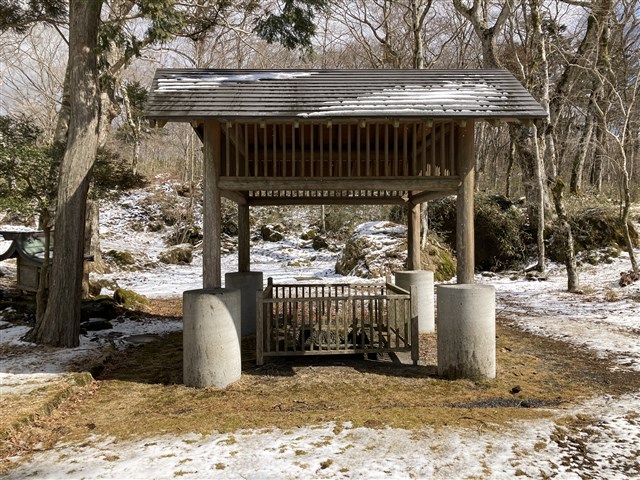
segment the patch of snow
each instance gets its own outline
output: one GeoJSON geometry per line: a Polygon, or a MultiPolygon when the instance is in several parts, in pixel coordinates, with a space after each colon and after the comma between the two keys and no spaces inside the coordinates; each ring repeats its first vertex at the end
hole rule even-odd
{"type": "MultiPolygon", "coordinates": [[[[618,398],[600,398],[590,403],[579,413],[594,416],[588,431],[589,444],[586,451],[577,451],[578,445],[555,441],[562,432],[553,419],[514,422],[507,428],[499,430],[480,426],[477,430],[427,428],[416,432],[390,428],[379,430],[351,427],[348,423],[337,429],[331,424],[287,430],[249,430],[226,434],[167,436],[122,442],[94,435],[82,444],[64,444],[37,455],[27,464],[8,473],[7,479],[35,477],[53,479],[140,478],[170,479],[177,476],[188,479],[279,479],[284,477],[294,479],[317,478],[390,479],[431,478],[437,479],[468,478],[512,479],[517,476],[528,478],[555,477],[573,479],[590,478],[625,479],[640,474],[637,459],[640,431],[636,414],[640,395],[631,395],[618,398]],[[593,461],[580,462],[584,457],[593,461]]],[[[587,435],[587,431],[577,431],[575,435],[587,435]]],[[[573,411],[558,414],[571,417],[573,411]]]]}
{"type": "Polygon", "coordinates": [[[301,113],[301,117],[314,117],[332,115],[379,115],[383,113],[389,115],[423,114],[427,111],[433,113],[442,113],[446,112],[467,113],[498,109],[495,101],[504,102],[507,98],[505,93],[494,86],[484,83],[479,84],[471,83],[443,82],[443,84],[398,86],[377,91],[351,99],[326,101],[317,111],[301,113]]]}
{"type": "Polygon", "coordinates": [[[183,77],[159,78],[157,91],[168,92],[184,90],[205,89],[217,88],[226,83],[250,83],[273,80],[286,80],[290,79],[310,76],[316,73],[311,71],[282,71],[278,72],[258,72],[246,74],[224,75],[203,75],[183,77]]]}

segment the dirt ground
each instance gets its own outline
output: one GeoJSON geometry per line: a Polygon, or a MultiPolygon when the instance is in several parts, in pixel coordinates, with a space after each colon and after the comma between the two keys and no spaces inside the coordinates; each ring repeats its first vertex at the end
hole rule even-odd
{"type": "MultiPolygon", "coordinates": [[[[77,383],[67,397],[55,397],[60,393],[48,392],[53,399],[38,411],[23,411],[33,398],[7,397],[1,401],[4,412],[22,412],[20,417],[3,421],[0,452],[3,468],[8,468],[7,457],[46,449],[59,441],[85,442],[92,435],[105,435],[120,439],[136,439],[165,434],[231,432],[241,429],[286,429],[329,422],[374,428],[397,427],[414,430],[426,427],[444,428],[448,426],[499,429],[518,419],[542,418],[601,394],[617,395],[640,390],[640,372],[616,370],[608,359],[600,359],[560,341],[523,332],[507,320],[499,318],[497,328],[497,379],[488,381],[444,380],[436,376],[436,344],[434,335],[421,335],[420,366],[396,364],[386,357],[371,361],[360,356],[311,357],[280,359],[256,368],[253,337],[243,341],[243,371],[241,379],[224,390],[188,388],[182,385],[182,338],[180,332],[165,335],[152,343],[112,352],[97,364],[83,364],[78,373],[91,372],[96,379],[77,383]]],[[[155,300],[146,313],[171,318],[181,316],[179,300],[155,300]]]]}

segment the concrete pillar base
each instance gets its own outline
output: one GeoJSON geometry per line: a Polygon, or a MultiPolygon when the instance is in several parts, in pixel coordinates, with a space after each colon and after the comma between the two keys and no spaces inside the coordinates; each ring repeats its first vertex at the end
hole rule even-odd
{"type": "Polygon", "coordinates": [[[216,288],[186,291],[183,294],[183,381],[186,386],[202,388],[211,387],[223,388],[239,379],[241,374],[240,320],[241,316],[241,292],[237,290],[216,288]]]}
{"type": "Polygon", "coordinates": [[[411,270],[407,271],[395,272],[395,279],[396,285],[408,291],[414,286],[417,288],[418,326],[418,333],[423,334],[435,332],[434,294],[434,272],[426,270],[411,270]]]}
{"type": "Polygon", "coordinates": [[[460,284],[458,285],[438,285],[437,291],[438,327],[437,335],[438,363],[438,374],[449,379],[490,379],[496,377],[495,314],[495,289],[492,285],[460,284]]]}
{"type": "Polygon", "coordinates": [[[241,291],[241,336],[255,335],[256,331],[256,293],[263,290],[263,272],[231,272],[225,274],[225,288],[238,289],[241,291]]]}

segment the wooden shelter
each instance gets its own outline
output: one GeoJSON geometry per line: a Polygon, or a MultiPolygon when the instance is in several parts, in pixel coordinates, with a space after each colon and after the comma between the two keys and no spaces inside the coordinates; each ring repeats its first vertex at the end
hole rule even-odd
{"type": "Polygon", "coordinates": [[[146,109],[146,116],[154,126],[162,126],[167,122],[190,122],[204,143],[204,288],[221,286],[220,240],[221,236],[220,199],[226,197],[238,203],[239,219],[238,272],[249,272],[249,208],[256,205],[319,204],[408,204],[411,208],[408,237],[410,269],[420,269],[420,203],[451,194],[457,194],[457,278],[459,283],[472,283],[474,271],[473,195],[474,191],[474,126],[477,121],[529,121],[547,116],[545,111],[507,70],[248,70],[158,69],[154,78],[146,109]]]}
{"type": "Polygon", "coordinates": [[[5,252],[0,254],[0,261],[13,258],[17,259],[17,288],[26,292],[34,293],[38,290],[40,278],[40,272],[44,263],[44,235],[42,231],[0,231],[0,237],[12,242],[5,252]]]}

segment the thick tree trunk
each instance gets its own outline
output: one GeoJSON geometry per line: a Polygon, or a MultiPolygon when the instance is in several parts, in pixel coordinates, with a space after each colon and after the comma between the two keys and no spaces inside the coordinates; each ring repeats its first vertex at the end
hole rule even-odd
{"type": "Polygon", "coordinates": [[[100,94],[98,84],[97,59],[97,35],[102,2],[98,0],[71,0],[69,11],[69,58],[70,84],[74,86],[70,96],[71,114],[66,149],[60,168],[57,211],[55,225],[53,261],[51,270],[49,303],[44,315],[34,328],[33,339],[38,343],[63,347],[74,347],[79,344],[80,304],[82,289],[85,219],[86,203],[92,168],[94,164],[98,144],[100,109],[100,94]]]}
{"type": "Polygon", "coordinates": [[[50,262],[50,250],[51,228],[49,218],[44,219],[41,219],[42,223],[41,228],[43,229],[44,239],[44,247],[43,264],[40,273],[38,287],[36,294],[36,321],[41,321],[47,306],[50,262]]]}

